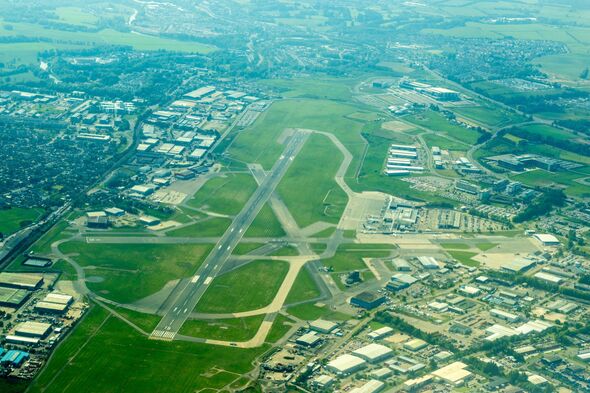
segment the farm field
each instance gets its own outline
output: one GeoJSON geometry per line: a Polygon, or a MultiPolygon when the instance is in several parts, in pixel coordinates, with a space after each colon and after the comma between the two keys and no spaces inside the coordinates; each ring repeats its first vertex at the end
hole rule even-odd
{"type": "Polygon", "coordinates": [[[520,115],[508,112],[498,108],[494,108],[483,106],[475,106],[471,107],[466,106],[454,108],[454,112],[460,115],[465,116],[484,125],[492,127],[503,127],[515,123],[522,122],[526,119],[520,115]]]}
{"type": "Polygon", "coordinates": [[[60,251],[66,254],[71,254],[75,261],[85,268],[88,288],[106,298],[121,303],[130,303],[157,292],[169,281],[190,276],[202,262],[211,249],[213,245],[147,244],[90,244],[77,241],[72,241],[61,244],[60,251]]]}
{"type": "Polygon", "coordinates": [[[195,312],[210,313],[231,313],[254,310],[265,306],[271,303],[283,281],[289,267],[288,262],[280,261],[259,260],[251,262],[246,265],[217,277],[212,282],[195,308],[195,312]]]}
{"type": "Polygon", "coordinates": [[[210,389],[216,390],[240,378],[238,374],[244,374],[251,370],[253,361],[267,350],[268,346],[248,350],[228,347],[220,347],[203,344],[182,342],[168,342],[149,340],[115,317],[110,316],[104,309],[95,306],[64,343],[57,348],[49,363],[32,385],[29,391],[36,393],[40,392],[53,393],[75,393],[87,390],[88,381],[92,381],[92,391],[98,393],[113,392],[113,386],[124,387],[127,392],[144,392],[153,390],[154,379],[158,381],[158,391],[164,393],[210,389]],[[134,373],[128,372],[128,364],[134,364],[134,373]],[[104,356],[104,348],[110,348],[109,356],[104,356]]]}
{"type": "Polygon", "coordinates": [[[511,176],[512,179],[518,181],[530,186],[539,186],[543,187],[548,186],[559,185],[564,187],[566,194],[576,197],[590,197],[590,186],[579,183],[575,180],[589,177],[582,174],[569,172],[565,173],[560,173],[558,177],[553,173],[540,169],[536,169],[519,174],[511,176]]]}

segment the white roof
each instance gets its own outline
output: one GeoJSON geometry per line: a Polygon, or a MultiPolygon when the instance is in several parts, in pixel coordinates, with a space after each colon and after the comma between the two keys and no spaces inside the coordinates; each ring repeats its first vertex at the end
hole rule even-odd
{"type": "Polygon", "coordinates": [[[421,256],[417,258],[420,263],[426,268],[433,268],[438,269],[440,266],[438,262],[434,257],[426,256],[421,256]]]}
{"type": "Polygon", "coordinates": [[[319,319],[310,323],[310,327],[313,329],[318,330],[330,332],[338,326],[336,323],[330,321],[319,319]]]}
{"type": "Polygon", "coordinates": [[[536,385],[538,385],[543,384],[548,382],[547,379],[541,376],[536,374],[531,374],[533,375],[528,376],[528,381],[533,384],[536,385]]]}
{"type": "Polygon", "coordinates": [[[550,234],[536,234],[532,236],[536,237],[535,238],[543,243],[550,243],[559,244],[560,242],[556,237],[550,234]]]}
{"type": "Polygon", "coordinates": [[[53,292],[55,293],[49,293],[43,300],[43,301],[53,303],[64,304],[68,304],[72,301],[73,297],[69,295],[53,292]]]}
{"type": "Polygon", "coordinates": [[[392,355],[393,351],[389,348],[380,344],[372,343],[353,351],[353,354],[362,358],[370,362],[379,360],[392,355]]]}
{"type": "Polygon", "coordinates": [[[393,329],[389,327],[383,327],[381,328],[376,330],[370,333],[369,334],[368,336],[372,338],[379,338],[389,334],[394,331],[393,330],[393,329]]]}
{"type": "Polygon", "coordinates": [[[543,272],[539,272],[534,275],[534,277],[535,277],[542,280],[557,284],[561,283],[563,280],[563,278],[549,273],[543,272]]]}
{"type": "Polygon", "coordinates": [[[349,354],[345,354],[336,358],[329,362],[327,366],[332,369],[339,373],[346,373],[357,368],[363,367],[367,363],[362,359],[358,357],[349,354]]]}
{"type": "Polygon", "coordinates": [[[385,385],[383,382],[376,380],[371,380],[366,383],[360,387],[358,387],[350,391],[350,393],[373,393],[378,392],[383,389],[385,385]]]}
{"type": "Polygon", "coordinates": [[[446,381],[450,382],[454,384],[458,384],[462,382],[466,378],[472,373],[465,369],[468,366],[464,363],[459,361],[450,364],[435,371],[432,374],[446,381]]]}

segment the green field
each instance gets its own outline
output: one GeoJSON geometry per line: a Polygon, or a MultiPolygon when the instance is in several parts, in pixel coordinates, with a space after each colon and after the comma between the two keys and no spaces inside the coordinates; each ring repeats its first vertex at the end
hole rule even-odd
{"type": "Polygon", "coordinates": [[[251,370],[253,361],[267,350],[268,346],[249,350],[178,341],[170,342],[149,340],[118,319],[110,316],[103,308],[94,307],[87,316],[67,339],[55,351],[48,364],[33,383],[29,391],[33,393],[75,393],[88,391],[90,382],[92,393],[108,393],[122,390],[132,393],[154,391],[154,381],[158,381],[157,391],[161,393],[171,393],[216,390],[232,383],[251,370]],[[129,371],[129,365],[133,365],[133,372],[129,371]]]}
{"type": "Polygon", "coordinates": [[[569,172],[561,172],[557,175],[554,173],[539,169],[535,169],[519,174],[511,176],[511,179],[522,182],[524,184],[537,187],[558,186],[563,187],[568,195],[576,197],[590,197],[590,186],[578,182],[575,180],[586,178],[590,176],[579,173],[569,172]]]}
{"type": "Polygon", "coordinates": [[[448,251],[449,254],[455,259],[464,265],[471,267],[476,267],[480,265],[481,264],[477,261],[472,259],[475,255],[476,257],[477,253],[466,251],[448,251]]]}
{"type": "Polygon", "coordinates": [[[42,209],[32,208],[24,208],[12,207],[14,208],[0,210],[0,232],[6,236],[12,234],[36,221],[42,215],[43,211],[42,209]]]}
{"type": "Polygon", "coordinates": [[[218,340],[239,342],[251,339],[257,332],[264,319],[265,315],[254,316],[254,317],[215,320],[187,320],[182,327],[178,334],[195,337],[218,340]]]}
{"type": "Polygon", "coordinates": [[[451,250],[466,250],[470,248],[471,247],[467,244],[463,243],[441,243],[441,245],[444,249],[451,250]]]}
{"type": "Polygon", "coordinates": [[[221,237],[231,223],[231,219],[215,217],[203,220],[193,224],[166,232],[166,236],[179,237],[191,237],[195,238],[204,237],[221,237]]]}
{"type": "Polygon", "coordinates": [[[211,249],[213,245],[139,244],[95,244],[76,241],[71,241],[62,244],[59,250],[66,254],[73,254],[72,258],[85,269],[88,288],[102,296],[119,303],[130,303],[157,292],[169,281],[190,276],[202,262],[211,249]]]}
{"type": "Polygon", "coordinates": [[[212,282],[197,305],[194,311],[205,313],[233,313],[253,310],[261,308],[271,303],[283,281],[289,267],[288,262],[280,261],[259,260],[251,262],[246,265],[217,277],[212,282]]]}
{"type": "Polygon", "coordinates": [[[389,256],[393,247],[394,246],[377,244],[376,245],[366,244],[343,244],[338,248],[334,257],[321,260],[324,266],[333,268],[333,272],[347,272],[355,270],[361,270],[368,269],[362,258],[381,258],[389,256]]]}
{"type": "Polygon", "coordinates": [[[458,115],[464,116],[481,124],[493,127],[502,127],[507,126],[513,123],[523,122],[525,119],[520,115],[508,112],[499,108],[494,108],[483,106],[460,106],[453,109],[458,115]]]}
{"type": "Polygon", "coordinates": [[[482,251],[487,251],[497,246],[498,245],[497,243],[485,242],[478,242],[477,244],[476,242],[476,247],[482,251]]]}
{"type": "Polygon", "coordinates": [[[299,272],[286,300],[286,304],[296,303],[314,299],[321,295],[321,294],[309,271],[304,268],[299,272]]]}
{"type": "Polygon", "coordinates": [[[348,197],[335,181],[334,177],[340,165],[342,158],[342,154],[326,136],[313,134],[308,140],[280,183],[277,189],[282,198],[300,227],[305,227],[319,221],[323,221],[337,224],[348,202],[348,197]]]}
{"type": "Polygon", "coordinates": [[[55,13],[60,21],[61,22],[74,25],[89,26],[95,26],[99,19],[98,17],[90,13],[86,12],[79,8],[75,7],[59,7],[55,9],[55,13]]]}
{"type": "Polygon", "coordinates": [[[533,134],[537,134],[542,136],[552,138],[558,140],[571,140],[577,138],[576,135],[568,131],[546,125],[542,124],[535,124],[520,127],[519,128],[525,131],[533,134]]]}
{"type": "Polygon", "coordinates": [[[206,182],[205,184],[188,203],[189,206],[195,208],[226,215],[235,215],[239,213],[247,201],[257,188],[256,180],[249,174],[240,174],[227,174],[220,177],[216,177],[206,182]]]}
{"type": "Polygon", "coordinates": [[[475,144],[480,135],[477,131],[465,128],[456,124],[452,124],[445,116],[438,112],[430,110],[417,115],[413,115],[405,117],[406,120],[435,132],[436,133],[442,133],[459,141],[470,145],[475,144]]]}
{"type": "Polygon", "coordinates": [[[282,237],[286,235],[279,221],[269,205],[265,204],[250,226],[246,231],[244,237],[271,237],[273,238],[282,237]]]}

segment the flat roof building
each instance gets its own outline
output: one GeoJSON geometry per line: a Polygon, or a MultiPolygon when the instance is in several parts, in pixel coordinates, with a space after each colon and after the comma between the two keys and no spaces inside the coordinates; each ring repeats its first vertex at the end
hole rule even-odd
{"type": "Polygon", "coordinates": [[[554,236],[550,234],[534,234],[533,237],[539,241],[542,245],[547,246],[558,246],[561,244],[559,240],[554,236]]]}
{"type": "Polygon", "coordinates": [[[435,269],[439,269],[440,265],[438,261],[433,257],[425,256],[419,256],[421,257],[417,257],[417,259],[424,269],[434,270],[435,269]]]}
{"type": "Polygon", "coordinates": [[[355,296],[350,299],[350,304],[354,306],[360,307],[369,310],[373,309],[384,303],[386,299],[383,295],[379,295],[375,293],[366,291],[355,296]]]}
{"type": "Polygon", "coordinates": [[[25,289],[33,290],[38,288],[42,285],[44,280],[42,275],[26,273],[20,273],[0,272],[0,287],[22,288],[25,289]]]}
{"type": "Polygon", "coordinates": [[[319,336],[316,332],[312,331],[303,335],[296,339],[296,343],[303,346],[309,347],[313,347],[319,344],[321,340],[321,336],[319,336]]]}
{"type": "Polygon", "coordinates": [[[319,319],[309,323],[310,329],[318,332],[326,334],[330,333],[338,327],[338,324],[337,324],[333,322],[320,319],[319,319]]]}
{"type": "Polygon", "coordinates": [[[457,361],[439,369],[431,373],[435,376],[451,384],[456,386],[460,386],[464,384],[468,379],[472,377],[472,373],[466,370],[467,365],[465,363],[457,361]]]}
{"type": "Polygon", "coordinates": [[[376,330],[368,334],[368,337],[374,340],[378,340],[388,336],[393,333],[394,330],[390,327],[386,326],[376,330]]]}
{"type": "Polygon", "coordinates": [[[33,337],[41,338],[46,336],[50,332],[51,328],[51,324],[32,321],[28,321],[20,324],[16,326],[15,331],[16,335],[22,336],[33,337]]]}
{"type": "Polygon", "coordinates": [[[376,393],[381,391],[385,388],[385,384],[383,382],[376,380],[370,380],[363,385],[359,387],[355,388],[350,391],[350,393],[376,393]]]}
{"type": "Polygon", "coordinates": [[[69,305],[65,304],[61,304],[42,301],[41,301],[35,304],[35,310],[40,313],[53,314],[62,314],[66,312],[69,305]]]}
{"type": "Polygon", "coordinates": [[[0,306],[16,308],[20,307],[28,298],[30,296],[30,292],[24,289],[0,287],[0,306]]]}
{"type": "Polygon", "coordinates": [[[505,320],[511,322],[518,322],[521,318],[520,316],[498,309],[491,309],[490,311],[490,315],[497,318],[505,320]]]}
{"type": "Polygon", "coordinates": [[[359,370],[366,367],[366,361],[356,356],[348,354],[344,354],[334,359],[328,363],[326,367],[330,370],[337,374],[342,375],[350,374],[359,370]]]}
{"type": "Polygon", "coordinates": [[[429,344],[425,341],[420,339],[412,339],[408,341],[403,345],[404,348],[413,352],[420,350],[426,347],[429,344]]]}
{"type": "Polygon", "coordinates": [[[353,351],[353,355],[361,358],[371,363],[375,363],[380,362],[392,356],[393,354],[393,350],[381,344],[372,343],[353,351]]]}

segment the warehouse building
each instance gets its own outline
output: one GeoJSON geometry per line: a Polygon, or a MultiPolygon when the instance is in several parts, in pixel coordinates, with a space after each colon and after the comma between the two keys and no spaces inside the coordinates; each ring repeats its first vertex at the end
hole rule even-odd
{"type": "Polygon", "coordinates": [[[412,339],[403,344],[403,347],[408,350],[414,352],[418,351],[428,346],[428,344],[426,341],[419,339],[412,339]]]}
{"type": "Polygon", "coordinates": [[[435,376],[455,386],[461,386],[474,375],[466,369],[467,365],[465,363],[457,361],[439,369],[431,373],[435,376]]]}
{"type": "Polygon", "coordinates": [[[68,307],[67,305],[63,304],[52,303],[48,302],[41,301],[36,304],[35,305],[35,310],[40,313],[49,314],[62,314],[66,312],[68,307]]]}
{"type": "Polygon", "coordinates": [[[337,324],[333,322],[320,319],[314,321],[309,324],[310,329],[321,333],[328,334],[335,330],[338,326],[337,324]]]}
{"type": "Polygon", "coordinates": [[[9,365],[14,367],[18,367],[25,361],[29,358],[29,353],[17,350],[10,350],[5,354],[4,354],[0,360],[0,364],[5,365],[9,365]]]}
{"type": "Polygon", "coordinates": [[[356,356],[348,354],[344,354],[334,359],[327,364],[327,369],[339,375],[347,375],[355,372],[366,367],[366,361],[356,356]]]}
{"type": "Polygon", "coordinates": [[[424,269],[433,270],[439,269],[440,265],[438,261],[433,257],[425,256],[419,256],[421,257],[417,257],[418,262],[421,264],[424,269]]]}
{"type": "Polygon", "coordinates": [[[556,275],[544,272],[538,272],[533,276],[536,278],[551,284],[560,285],[564,280],[563,278],[556,275]]]}
{"type": "Polygon", "coordinates": [[[385,388],[385,384],[383,382],[376,380],[370,380],[363,385],[354,389],[351,390],[350,393],[376,393],[381,391],[385,388]]]}
{"type": "Polygon", "coordinates": [[[24,304],[30,295],[30,292],[24,289],[12,288],[0,287],[0,306],[6,307],[17,308],[24,304]]]}
{"type": "Polygon", "coordinates": [[[296,343],[303,346],[308,347],[313,347],[318,345],[321,341],[321,337],[317,333],[312,331],[303,335],[296,339],[296,343]]]}
{"type": "Polygon", "coordinates": [[[355,296],[350,299],[350,305],[360,307],[369,310],[371,310],[379,306],[384,303],[386,299],[383,295],[379,295],[375,293],[366,291],[355,296]]]}
{"type": "Polygon", "coordinates": [[[535,266],[536,262],[534,260],[522,258],[518,258],[510,262],[501,265],[501,270],[503,270],[512,273],[521,273],[526,271],[535,266]]]}
{"type": "Polygon", "coordinates": [[[34,290],[39,288],[43,285],[44,280],[42,275],[26,273],[20,273],[0,272],[0,287],[20,288],[25,289],[34,290]]]}
{"type": "Polygon", "coordinates": [[[381,344],[372,343],[353,351],[353,355],[354,355],[370,363],[377,363],[382,361],[392,356],[393,354],[393,350],[381,344]]]}
{"type": "Polygon", "coordinates": [[[16,326],[15,331],[16,335],[28,337],[43,338],[47,336],[51,330],[51,324],[32,321],[26,321],[16,326]]]}
{"type": "Polygon", "coordinates": [[[15,335],[7,335],[6,337],[6,341],[10,343],[15,344],[29,346],[34,346],[38,345],[40,340],[37,338],[15,335]]]}
{"type": "Polygon", "coordinates": [[[559,240],[554,236],[550,234],[534,234],[533,237],[537,240],[544,246],[558,246],[561,244],[559,240]]]}
{"type": "Polygon", "coordinates": [[[381,328],[376,330],[368,334],[368,337],[374,340],[379,340],[392,334],[395,331],[390,327],[383,327],[381,328]]]}
{"type": "Polygon", "coordinates": [[[498,309],[491,309],[490,311],[490,315],[497,318],[511,322],[517,322],[521,319],[520,316],[498,309]]]}

